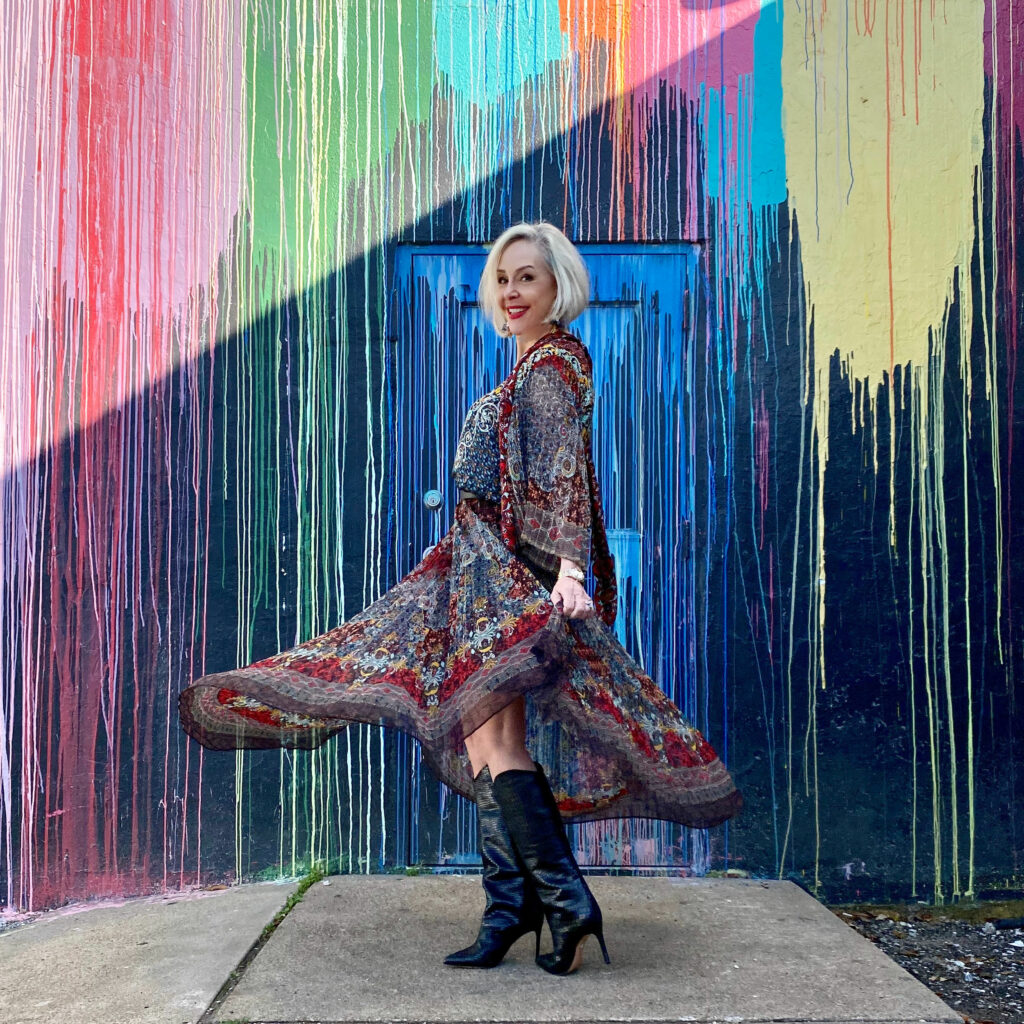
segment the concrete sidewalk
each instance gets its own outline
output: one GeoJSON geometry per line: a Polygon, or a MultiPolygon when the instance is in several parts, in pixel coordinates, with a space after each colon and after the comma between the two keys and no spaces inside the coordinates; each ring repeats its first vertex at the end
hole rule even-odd
{"type": "Polygon", "coordinates": [[[28,924],[0,934],[0,1023],[41,1022],[67,1024],[179,1024],[197,1021],[276,913],[282,908],[297,885],[269,883],[135,900],[118,905],[83,906],[47,913],[28,924]]]}
{"type": "Polygon", "coordinates": [[[136,1024],[191,1022],[469,1022],[652,1021],[898,1024],[962,1024],[962,1018],[860,935],[791,883],[742,879],[596,878],[590,881],[602,906],[612,966],[602,964],[596,942],[588,944],[583,970],[565,979],[547,976],[532,964],[532,936],[520,941],[500,968],[492,971],[452,970],[441,965],[444,954],[472,941],[483,905],[478,877],[428,876],[340,876],[314,885],[251,960],[218,1007],[206,1009],[295,887],[276,885],[244,886],[196,899],[140,901],[73,915],[50,915],[0,937],[0,1021],[129,1022],[136,1024]]]}

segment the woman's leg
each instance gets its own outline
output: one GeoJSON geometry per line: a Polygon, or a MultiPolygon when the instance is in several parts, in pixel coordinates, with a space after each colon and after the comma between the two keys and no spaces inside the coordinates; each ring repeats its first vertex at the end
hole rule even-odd
{"type": "Polygon", "coordinates": [[[536,933],[535,955],[539,953],[539,939],[544,920],[544,912],[531,883],[524,872],[494,796],[489,770],[485,766],[476,775],[473,783],[478,815],[478,843],[482,861],[482,881],[486,903],[477,938],[472,945],[446,957],[445,964],[456,967],[491,968],[499,964],[513,943],[529,932],[536,933]]]}
{"type": "Polygon", "coordinates": [[[445,961],[449,966],[487,968],[494,967],[502,960],[512,943],[529,932],[536,932],[538,953],[544,914],[533,887],[523,870],[492,791],[492,776],[511,767],[535,767],[525,748],[525,704],[521,697],[500,711],[465,740],[473,771],[475,796],[478,813],[478,839],[483,867],[482,879],[486,902],[478,936],[473,945],[448,956],[445,961]]]}
{"type": "Polygon", "coordinates": [[[525,700],[521,696],[493,716],[473,733],[465,738],[465,743],[475,777],[484,767],[488,767],[492,779],[508,769],[534,770],[534,761],[526,749],[525,700]]]}

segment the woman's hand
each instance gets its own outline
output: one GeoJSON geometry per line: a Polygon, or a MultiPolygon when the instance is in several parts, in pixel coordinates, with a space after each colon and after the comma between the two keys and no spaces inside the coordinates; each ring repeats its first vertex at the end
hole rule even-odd
{"type": "Polygon", "coordinates": [[[551,599],[557,609],[568,618],[577,619],[590,618],[596,614],[593,602],[587,593],[583,585],[570,577],[560,576],[557,580],[551,592],[551,599]]]}

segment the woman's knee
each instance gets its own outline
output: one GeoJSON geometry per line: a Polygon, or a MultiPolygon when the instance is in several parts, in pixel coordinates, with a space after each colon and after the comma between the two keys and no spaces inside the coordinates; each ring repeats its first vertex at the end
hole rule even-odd
{"type": "Polygon", "coordinates": [[[525,748],[525,730],[524,701],[520,698],[498,712],[465,738],[465,745],[475,775],[485,766],[498,762],[503,764],[522,761],[522,755],[525,748]]]}

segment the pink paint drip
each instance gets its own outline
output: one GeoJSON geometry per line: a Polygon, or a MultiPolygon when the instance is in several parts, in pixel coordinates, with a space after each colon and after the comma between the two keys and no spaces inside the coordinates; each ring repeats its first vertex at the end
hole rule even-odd
{"type": "Polygon", "coordinates": [[[760,14],[761,0],[710,0],[705,8],[698,11],[676,0],[561,0],[562,27],[570,36],[575,49],[586,50],[598,39],[610,48],[612,59],[608,62],[607,83],[655,100],[661,81],[694,97],[703,86],[722,89],[726,113],[734,117],[738,112],[736,82],[753,71],[754,31],[760,14]]]}
{"type": "MultiPolygon", "coordinates": [[[[615,140],[616,165],[612,169],[613,180],[633,182],[631,215],[634,225],[658,225],[648,200],[658,192],[650,175],[658,163],[646,151],[652,122],[660,115],[660,90],[667,87],[670,105],[688,103],[692,118],[708,89],[719,92],[723,118],[734,127],[739,123],[741,82],[754,71],[754,33],[760,13],[760,0],[710,0],[706,8],[697,11],[674,0],[560,0],[563,27],[574,50],[587,55],[581,67],[604,65],[603,93],[619,104],[608,127],[615,140]],[[606,61],[590,59],[598,44],[608,52],[606,61]]],[[[686,236],[698,237],[701,214],[697,204],[698,133],[691,128],[687,139],[686,236]]],[[[607,231],[611,237],[623,237],[627,214],[620,202],[611,212],[607,231]]],[[[732,146],[725,174],[734,179],[738,172],[738,148],[732,146]]]]}
{"type": "MultiPolygon", "coordinates": [[[[1002,185],[999,196],[1005,203],[996,221],[1006,228],[1005,245],[998,245],[996,250],[1001,260],[1001,272],[1009,290],[1010,308],[1019,311],[1016,250],[1017,232],[1014,197],[1019,194],[1015,149],[1024,134],[1024,0],[987,0],[985,39],[985,70],[992,81],[996,132],[997,158],[1002,185]]],[[[1019,325],[1016,317],[1009,317],[1011,366],[1015,367],[1019,325]]],[[[1011,403],[1014,394],[1012,382],[1009,391],[1011,403]]]]}
{"type": "MultiPolygon", "coordinates": [[[[195,637],[202,634],[204,584],[194,577],[190,593],[162,602],[142,578],[147,557],[153,580],[166,576],[169,559],[183,555],[202,566],[208,517],[200,492],[190,536],[177,538],[172,513],[152,500],[172,492],[166,378],[178,365],[198,365],[218,321],[214,273],[238,211],[242,153],[240,4],[205,6],[150,0],[143,4],[54,5],[47,18],[6,22],[13,50],[36,55],[30,75],[21,64],[8,70],[4,84],[21,86],[5,135],[11,141],[21,188],[4,191],[4,224],[17,220],[16,242],[3,249],[3,313],[8,336],[3,400],[22,415],[3,435],[5,515],[20,504],[19,533],[6,535],[4,593],[17,595],[17,673],[2,678],[3,702],[14,685],[22,688],[18,857],[10,847],[11,819],[4,820],[7,900],[30,908],[88,895],[115,894],[152,887],[147,832],[153,812],[149,800],[165,754],[154,749],[160,714],[177,728],[174,706],[158,707],[156,694],[173,683],[152,656],[143,662],[137,651],[157,651],[168,630],[180,631],[189,676],[194,670],[195,637]],[[160,621],[155,609],[179,608],[184,622],[160,621]],[[34,524],[43,524],[48,550],[37,552],[34,524]],[[151,520],[145,537],[138,512],[149,502],[151,520]],[[145,432],[135,410],[148,409],[145,432]]],[[[165,861],[184,858],[168,837],[187,835],[188,801],[175,796],[182,770],[164,761],[165,861]]],[[[198,433],[188,447],[193,464],[175,467],[200,481],[211,457],[199,434],[211,425],[199,417],[176,427],[198,433]]],[[[199,786],[201,772],[185,766],[183,793],[199,786]]],[[[14,765],[0,759],[4,795],[10,794],[14,765]]]]}
{"type": "Polygon", "coordinates": [[[769,505],[770,458],[771,454],[770,441],[770,421],[764,393],[760,393],[754,415],[755,449],[754,453],[758,500],[759,548],[763,548],[765,535],[765,515],[769,505]]]}
{"type": "MultiPolygon", "coordinates": [[[[987,0],[985,28],[985,67],[992,84],[993,97],[994,145],[993,161],[1000,179],[995,220],[997,235],[993,246],[1005,295],[1005,306],[1010,312],[1005,321],[1007,344],[1007,423],[1016,423],[1015,403],[1018,347],[1021,324],[1022,301],[1018,271],[1017,245],[1021,227],[1017,222],[1016,198],[1024,184],[1017,181],[1020,174],[1015,152],[1024,139],[1024,0],[987,0]]],[[[1006,478],[1013,479],[1014,433],[1012,429],[1007,432],[1006,478]]],[[[1005,523],[1014,524],[1015,514],[1012,502],[1013,487],[1005,489],[1005,523]]],[[[1013,631],[1011,598],[1009,606],[1011,636],[1013,631]]],[[[1005,563],[1009,572],[1010,558],[1005,563]]],[[[1011,533],[1007,530],[1008,544],[1011,533]]]]}

